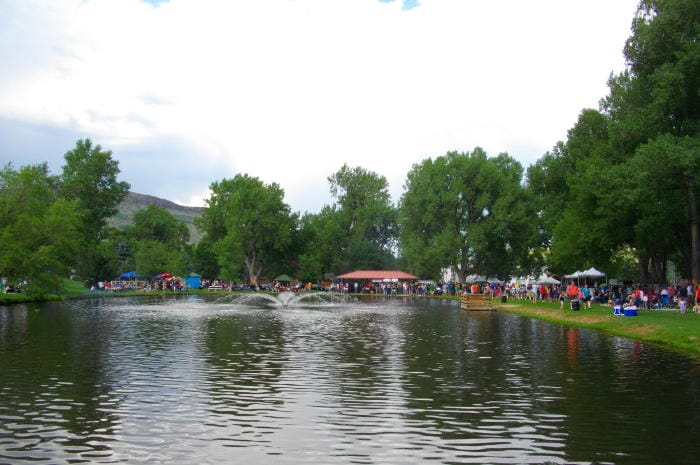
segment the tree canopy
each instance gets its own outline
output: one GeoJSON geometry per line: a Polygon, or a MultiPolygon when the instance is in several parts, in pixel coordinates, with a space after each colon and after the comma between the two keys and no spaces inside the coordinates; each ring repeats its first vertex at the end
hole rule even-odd
{"type": "Polygon", "coordinates": [[[0,242],[2,249],[0,256],[0,276],[15,284],[26,282],[27,293],[34,295],[43,295],[60,291],[61,278],[69,273],[80,244],[77,235],[81,220],[80,211],[76,203],[58,196],[56,187],[59,180],[49,175],[46,163],[32,166],[25,166],[16,171],[9,165],[0,170],[0,242]]]}
{"type": "Polygon", "coordinates": [[[491,159],[480,147],[469,153],[450,152],[444,156],[414,165],[407,178],[406,189],[400,204],[400,243],[402,252],[411,270],[419,275],[438,276],[443,268],[452,268],[462,282],[466,275],[476,273],[506,277],[511,276],[527,266],[528,251],[535,231],[525,192],[521,185],[523,171],[521,165],[505,153],[491,159]]]}
{"type": "Polygon", "coordinates": [[[150,205],[134,214],[132,226],[126,229],[126,235],[134,252],[134,262],[136,271],[145,276],[153,276],[166,271],[181,274],[192,271],[191,254],[191,249],[188,245],[189,237],[189,231],[186,225],[178,220],[169,212],[163,208],[155,205],[150,205]]]}
{"type": "Polygon", "coordinates": [[[601,110],[583,109],[575,126],[569,132],[566,140],[528,169],[528,184],[538,203],[544,244],[550,246],[547,264],[554,271],[580,269],[595,265],[618,275],[628,266],[619,259],[632,251],[638,264],[637,276],[620,276],[632,279],[658,283],[666,281],[666,265],[669,260],[678,264],[685,276],[700,279],[698,240],[698,154],[700,54],[697,25],[700,20],[700,3],[681,0],[642,0],[632,24],[632,33],[624,48],[628,69],[609,79],[609,94],[601,100],[601,110]]]}
{"type": "Polygon", "coordinates": [[[393,262],[393,249],[396,239],[397,225],[396,221],[397,213],[391,202],[386,178],[366,169],[359,167],[351,168],[345,163],[339,171],[328,177],[331,195],[336,201],[334,210],[327,210],[325,213],[334,212],[333,219],[342,233],[341,240],[336,243],[336,252],[339,256],[338,269],[340,273],[359,268],[386,268],[393,262]]]}
{"type": "Polygon", "coordinates": [[[239,174],[232,179],[226,179],[210,184],[211,194],[199,225],[205,233],[206,239],[218,261],[222,276],[235,280],[243,279],[254,284],[270,263],[273,257],[290,244],[292,232],[295,222],[289,207],[284,201],[284,191],[275,183],[267,185],[257,178],[239,174]]]}
{"type": "Polygon", "coordinates": [[[60,179],[59,195],[67,200],[74,201],[80,210],[81,223],[77,232],[81,243],[78,253],[78,259],[75,264],[79,275],[87,281],[95,281],[103,277],[104,270],[100,268],[101,258],[98,253],[100,242],[103,238],[107,219],[115,214],[118,206],[128,193],[130,187],[128,183],[117,179],[120,172],[117,161],[112,158],[112,152],[103,150],[100,145],[94,145],[90,139],[77,140],[76,146],[65,154],[65,162],[60,179]]]}

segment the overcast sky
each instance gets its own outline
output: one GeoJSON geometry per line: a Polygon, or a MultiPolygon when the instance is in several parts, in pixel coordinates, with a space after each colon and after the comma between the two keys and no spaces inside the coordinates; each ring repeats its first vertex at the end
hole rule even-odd
{"type": "Polygon", "coordinates": [[[387,177],[394,202],[399,200],[407,172],[424,159],[481,146],[492,156],[506,151],[527,167],[564,138],[583,108],[598,108],[598,101],[607,94],[607,77],[624,69],[623,50],[638,0],[164,0],[0,0],[0,162],[19,166],[47,161],[55,174],[60,172],[64,155],[78,139],[88,137],[112,152],[121,169],[120,179],[130,183],[134,192],[154,195],[188,205],[201,205],[211,182],[245,173],[282,187],[292,211],[313,212],[332,202],[327,179],[344,164],[362,167],[387,177]]]}

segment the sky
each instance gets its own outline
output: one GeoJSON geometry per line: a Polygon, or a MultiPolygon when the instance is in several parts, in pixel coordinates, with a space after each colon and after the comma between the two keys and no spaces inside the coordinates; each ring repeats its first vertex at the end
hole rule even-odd
{"type": "Polygon", "coordinates": [[[393,202],[399,201],[407,174],[415,164],[454,151],[466,152],[481,146],[491,157],[506,152],[528,167],[566,136],[583,108],[596,108],[607,92],[608,77],[625,69],[623,50],[639,0],[0,0],[0,163],[18,167],[47,161],[52,172],[60,174],[64,154],[85,137],[111,151],[132,191],[162,197],[184,205],[203,205],[211,183],[243,173],[280,186],[292,211],[314,213],[333,202],[327,178],[343,166],[360,167],[386,177],[393,202]]]}

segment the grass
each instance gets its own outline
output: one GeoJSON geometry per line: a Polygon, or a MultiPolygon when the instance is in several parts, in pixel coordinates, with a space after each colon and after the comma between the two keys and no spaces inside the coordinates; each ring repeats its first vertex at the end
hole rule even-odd
{"type": "Polygon", "coordinates": [[[37,295],[31,295],[24,293],[0,293],[0,304],[24,303],[33,302],[52,301],[68,299],[81,297],[87,295],[89,292],[85,286],[80,282],[64,279],[62,283],[61,294],[37,295]]]}
{"type": "Polygon", "coordinates": [[[593,305],[593,309],[570,310],[567,303],[562,311],[559,307],[559,303],[540,302],[534,303],[523,301],[512,301],[508,304],[498,306],[499,311],[507,312],[572,326],[587,328],[625,337],[658,344],[700,359],[700,315],[689,311],[683,315],[676,310],[639,310],[637,317],[614,316],[611,307],[600,305],[593,305]]]}
{"type": "MultiPolygon", "coordinates": [[[[65,279],[62,284],[62,289],[60,295],[54,294],[39,296],[32,296],[25,293],[0,293],[0,305],[7,304],[52,301],[82,298],[107,297],[122,297],[152,295],[173,295],[180,292],[156,290],[144,292],[144,291],[133,290],[116,292],[104,291],[91,291],[81,282],[65,279]]],[[[191,289],[186,292],[188,294],[194,294],[211,295],[228,293],[225,291],[212,291],[195,289],[191,289]]]]}

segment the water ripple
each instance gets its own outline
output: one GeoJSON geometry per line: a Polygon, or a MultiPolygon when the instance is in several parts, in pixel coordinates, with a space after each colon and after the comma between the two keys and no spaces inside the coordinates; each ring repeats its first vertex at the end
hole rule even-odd
{"type": "MultiPolygon", "coordinates": [[[[676,425],[685,413],[644,384],[656,374],[660,387],[689,399],[697,399],[698,372],[683,359],[662,356],[634,343],[504,315],[467,315],[453,307],[384,301],[362,304],[283,308],[260,308],[186,297],[178,300],[123,300],[74,303],[70,309],[48,306],[39,317],[21,310],[0,316],[5,325],[0,340],[0,462],[169,464],[276,463],[475,463],[486,464],[653,463],[658,456],[671,457],[666,463],[691,463],[682,455],[660,445],[660,452],[628,430],[665,434],[653,415],[663,415],[676,425]],[[670,377],[668,372],[687,373],[691,378],[670,377]],[[655,403],[648,413],[638,412],[653,399],[655,403]]],[[[698,401],[686,401],[685,414],[698,413],[698,401]]],[[[688,451],[698,450],[690,438],[684,444],[688,451]]]]}

